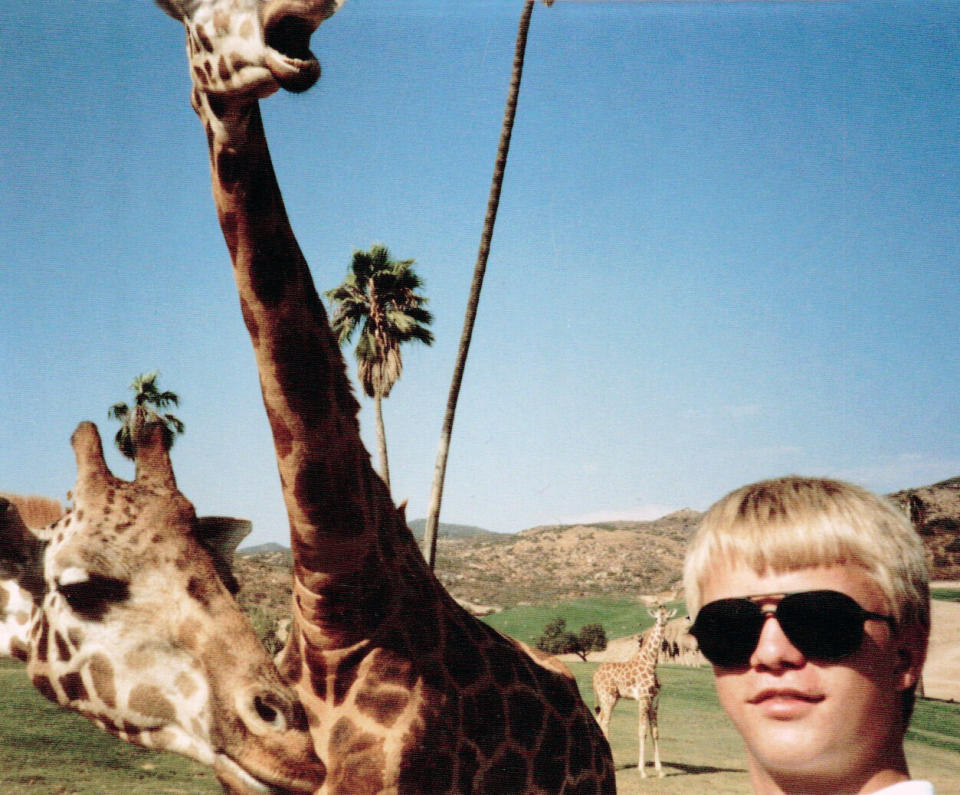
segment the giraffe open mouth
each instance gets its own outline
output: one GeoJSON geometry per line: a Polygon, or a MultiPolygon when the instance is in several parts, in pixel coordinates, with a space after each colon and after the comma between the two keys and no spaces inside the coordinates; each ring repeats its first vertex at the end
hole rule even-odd
{"type": "Polygon", "coordinates": [[[267,67],[283,89],[296,93],[303,92],[313,86],[320,77],[321,69],[320,64],[309,48],[310,38],[317,25],[296,15],[285,15],[269,20],[264,29],[264,41],[267,47],[265,61],[267,67]]]}

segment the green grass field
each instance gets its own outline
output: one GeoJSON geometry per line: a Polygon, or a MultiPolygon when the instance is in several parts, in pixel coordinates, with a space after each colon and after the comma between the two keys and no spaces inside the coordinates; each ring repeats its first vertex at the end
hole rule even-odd
{"type": "Polygon", "coordinates": [[[960,601],[960,589],[954,588],[931,588],[931,598],[944,601],[960,601]]]}
{"type": "MultiPolygon", "coordinates": [[[[21,664],[0,660],[0,750],[0,793],[35,795],[107,795],[113,793],[198,793],[218,793],[221,789],[208,769],[176,755],[147,751],[115,740],[78,716],[62,710],[41,697],[28,682],[21,664]]],[[[641,780],[637,766],[637,715],[635,701],[620,701],[611,721],[611,742],[617,769],[618,792],[659,794],[750,793],[741,742],[716,701],[710,670],[664,665],[659,669],[663,687],[660,709],[661,757],[666,777],[641,780]]],[[[913,775],[934,780],[938,795],[960,795],[960,704],[924,701],[919,704],[907,746],[913,775]]],[[[572,667],[586,702],[594,705],[591,680],[596,663],[573,663],[572,667]]],[[[648,739],[646,755],[649,769],[653,751],[648,739]]]]}
{"type": "MultiPolygon", "coordinates": [[[[513,608],[485,617],[484,621],[503,633],[534,646],[546,624],[559,616],[566,620],[568,629],[575,632],[585,624],[599,623],[604,626],[608,639],[628,636],[642,631],[652,625],[653,621],[645,606],[635,601],[592,598],[563,602],[550,606],[525,606],[513,608]]],[[[671,609],[676,607],[678,616],[685,615],[685,606],[681,601],[668,604],[671,609]]]]}

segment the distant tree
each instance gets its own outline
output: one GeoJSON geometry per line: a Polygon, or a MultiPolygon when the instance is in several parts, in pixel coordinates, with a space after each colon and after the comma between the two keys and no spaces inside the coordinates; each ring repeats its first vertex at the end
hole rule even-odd
{"type": "Polygon", "coordinates": [[[158,422],[162,425],[164,442],[167,449],[171,448],[177,435],[183,434],[185,430],[184,423],[174,415],[163,411],[166,407],[179,405],[179,396],[172,391],[160,391],[157,382],[160,374],[157,370],[135,376],[129,388],[136,394],[131,407],[122,402],[115,403],[108,411],[108,418],[120,420],[121,426],[114,438],[115,444],[123,455],[130,459],[135,459],[135,441],[142,427],[148,422],[158,422]]]}
{"type": "Polygon", "coordinates": [[[599,624],[590,624],[583,626],[578,634],[566,629],[566,621],[561,617],[557,617],[549,622],[544,628],[543,633],[536,642],[536,648],[553,655],[571,653],[576,654],[586,661],[586,655],[592,651],[601,651],[607,647],[607,640],[604,628],[599,624]]]}
{"type": "Polygon", "coordinates": [[[605,630],[600,623],[584,625],[580,630],[578,638],[584,650],[584,660],[586,652],[595,651],[602,651],[606,649],[608,642],[605,630]]]}
{"type": "Polygon", "coordinates": [[[334,309],[331,324],[341,346],[348,343],[358,327],[362,327],[355,350],[358,378],[365,393],[374,400],[381,477],[389,488],[390,483],[385,434],[382,411],[382,399],[388,397],[392,388],[402,374],[401,344],[414,340],[430,345],[434,337],[427,327],[432,321],[432,315],[425,307],[427,299],[416,292],[422,287],[422,281],[413,269],[414,260],[392,260],[388,249],[382,245],[373,245],[369,251],[355,251],[344,283],[324,293],[334,309]]]}

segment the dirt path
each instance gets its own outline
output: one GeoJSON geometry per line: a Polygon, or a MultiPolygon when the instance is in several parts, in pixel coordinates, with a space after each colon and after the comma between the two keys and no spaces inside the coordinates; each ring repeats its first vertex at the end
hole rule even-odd
{"type": "MultiPolygon", "coordinates": [[[[934,600],[932,604],[932,624],[930,644],[927,661],[924,670],[925,696],[933,698],[960,701],[960,602],[950,602],[934,600]]],[[[960,590],[960,583],[933,583],[935,587],[949,587],[960,590]]]]}

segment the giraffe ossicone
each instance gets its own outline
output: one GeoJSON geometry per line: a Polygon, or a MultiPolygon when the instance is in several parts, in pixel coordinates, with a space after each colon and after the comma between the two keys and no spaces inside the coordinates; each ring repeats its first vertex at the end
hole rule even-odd
{"type": "Polygon", "coordinates": [[[286,686],[231,595],[236,586],[228,567],[234,546],[250,530],[247,520],[197,517],[192,505],[177,489],[159,426],[147,427],[138,439],[136,480],[127,482],[112,475],[104,460],[99,433],[92,423],[81,423],[72,436],[78,471],[73,507],[45,528],[28,528],[11,500],[0,499],[0,651],[26,662],[27,674],[44,696],[79,713],[121,739],[152,748],[175,751],[212,766],[226,789],[236,792],[309,791],[323,778],[324,770],[313,749],[305,715],[293,692],[286,686]]]}

